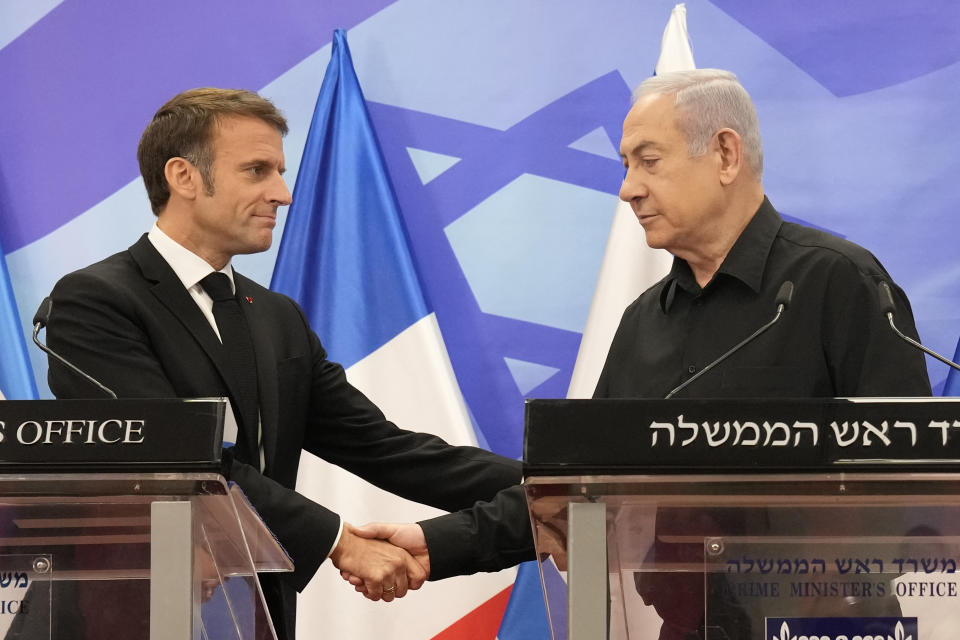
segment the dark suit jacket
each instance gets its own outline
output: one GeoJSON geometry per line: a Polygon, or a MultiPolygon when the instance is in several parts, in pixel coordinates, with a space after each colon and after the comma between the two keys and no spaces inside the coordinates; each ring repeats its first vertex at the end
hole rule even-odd
{"type": "MultiPolygon", "coordinates": [[[[306,450],[344,468],[397,495],[446,510],[462,509],[520,480],[520,464],[474,447],[453,447],[435,436],[402,430],[389,421],[363,394],[349,384],[341,366],[326,359],[327,355],[296,302],[266,289],[239,274],[234,274],[238,294],[253,301],[242,305],[253,337],[257,361],[261,423],[266,464],[264,474],[245,460],[235,459],[229,471],[230,479],[237,482],[295,562],[296,572],[282,578],[279,586],[263,582],[279,636],[293,638],[295,593],[308,583],[334,542],[340,516],[294,492],[301,450],[306,450]]],[[[49,346],[124,397],[137,398],[235,396],[224,375],[219,341],[203,314],[168,264],[144,236],[128,250],[61,278],[52,292],[53,307],[47,331],[49,346]]],[[[55,361],[50,361],[49,386],[58,398],[102,397],[100,391],[55,361]]]]}

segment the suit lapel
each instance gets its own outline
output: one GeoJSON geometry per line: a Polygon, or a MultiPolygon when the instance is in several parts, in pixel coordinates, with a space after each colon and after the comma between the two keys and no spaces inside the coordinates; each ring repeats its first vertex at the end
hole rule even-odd
{"type": "Polygon", "coordinates": [[[232,399],[238,397],[238,390],[229,373],[222,355],[221,344],[206,318],[173,270],[156,250],[144,234],[128,251],[140,267],[145,278],[152,283],[151,292],[171,313],[174,318],[191,334],[206,355],[214,364],[229,391],[232,399]]]}
{"type": "Polygon", "coordinates": [[[263,305],[257,303],[256,296],[246,297],[255,291],[252,281],[234,271],[234,277],[238,293],[241,298],[241,306],[251,332],[257,365],[260,417],[266,469],[271,469],[275,458],[279,417],[278,399],[279,395],[276,356],[272,342],[269,337],[275,329],[266,314],[263,305]]]}

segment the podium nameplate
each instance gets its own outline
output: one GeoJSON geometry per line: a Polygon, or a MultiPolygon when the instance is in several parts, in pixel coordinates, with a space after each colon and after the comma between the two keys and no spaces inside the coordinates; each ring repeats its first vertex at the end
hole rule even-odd
{"type": "Polygon", "coordinates": [[[858,399],[763,400],[759,399],[583,400],[528,400],[526,406],[525,475],[563,475],[661,472],[706,473],[730,471],[765,472],[883,470],[955,470],[960,462],[960,399],[858,399]]]}
{"type": "Polygon", "coordinates": [[[0,472],[5,474],[38,471],[45,473],[105,471],[219,471],[225,400],[208,398],[193,400],[171,399],[149,400],[138,399],[6,401],[0,403],[0,472]]]}

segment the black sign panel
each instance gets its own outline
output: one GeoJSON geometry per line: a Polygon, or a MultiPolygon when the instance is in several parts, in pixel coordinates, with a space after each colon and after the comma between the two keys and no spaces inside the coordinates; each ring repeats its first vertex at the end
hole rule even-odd
{"type": "Polygon", "coordinates": [[[0,473],[84,471],[218,471],[221,452],[225,401],[221,399],[101,400],[82,400],[0,401],[0,473]]]}
{"type": "Polygon", "coordinates": [[[660,470],[675,472],[754,471],[772,472],[866,470],[960,470],[960,399],[856,399],[754,400],[746,399],[596,400],[529,400],[526,405],[526,428],[524,448],[525,473],[529,475],[641,473],[660,470]]]}

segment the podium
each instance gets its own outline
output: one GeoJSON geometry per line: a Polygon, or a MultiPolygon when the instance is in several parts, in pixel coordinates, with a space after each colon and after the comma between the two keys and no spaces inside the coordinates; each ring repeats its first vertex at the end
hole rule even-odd
{"type": "Polygon", "coordinates": [[[293,570],[289,558],[236,486],[231,486],[218,474],[225,403],[221,398],[200,400],[0,401],[0,632],[7,638],[190,638],[275,639],[256,572],[293,570]]]}
{"type": "Polygon", "coordinates": [[[790,640],[802,638],[917,640],[957,637],[960,623],[960,400],[938,399],[722,400],[530,400],[526,406],[525,487],[538,554],[542,581],[553,638],[577,640],[679,638],[790,640]]]}

